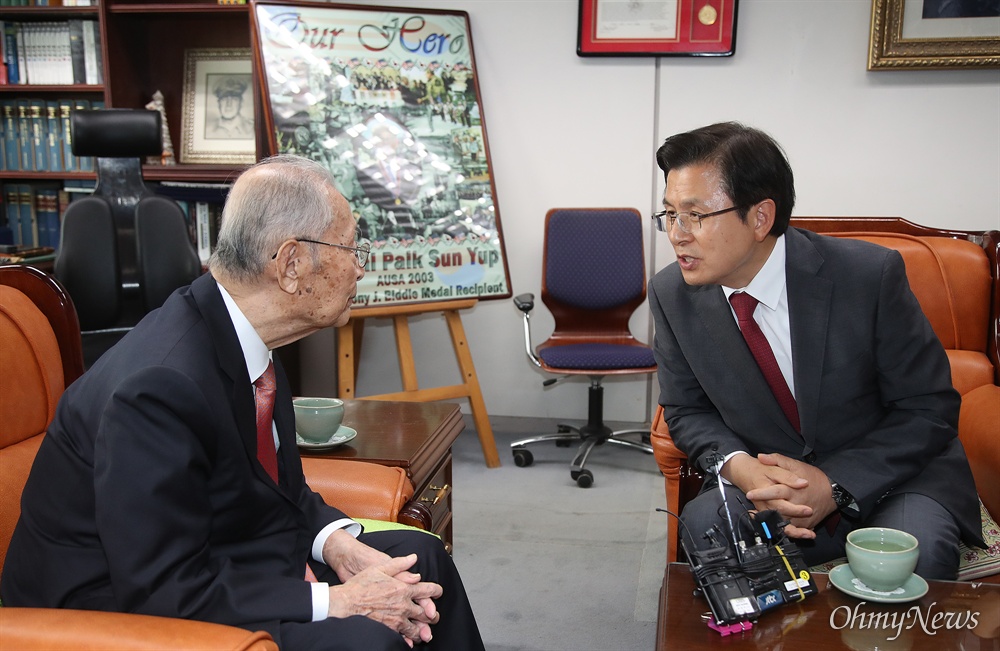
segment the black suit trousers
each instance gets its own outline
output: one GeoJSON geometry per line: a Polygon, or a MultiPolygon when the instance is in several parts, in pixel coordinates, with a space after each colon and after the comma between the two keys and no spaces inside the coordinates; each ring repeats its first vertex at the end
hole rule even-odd
{"type": "MultiPolygon", "coordinates": [[[[878,504],[863,522],[852,522],[843,516],[831,534],[822,523],[815,528],[816,536],[815,540],[795,540],[808,567],[824,563],[845,555],[846,535],[854,529],[865,527],[883,527],[903,530],[915,536],[919,542],[920,554],[915,573],[926,579],[954,581],[957,575],[959,560],[960,529],[954,518],[941,504],[929,497],[916,493],[903,493],[887,497],[878,504]]],[[[729,525],[718,488],[713,479],[710,489],[706,489],[684,507],[681,517],[687,542],[701,550],[708,546],[703,534],[714,526],[718,526],[726,540],[732,545],[729,525]]],[[[733,523],[744,540],[752,541],[752,533],[746,513],[755,507],[737,487],[730,485],[726,487],[726,499],[733,523]]]]}

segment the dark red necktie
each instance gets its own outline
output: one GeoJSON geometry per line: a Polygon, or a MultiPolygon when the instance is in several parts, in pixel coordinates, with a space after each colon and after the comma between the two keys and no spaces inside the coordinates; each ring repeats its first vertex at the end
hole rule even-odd
{"type": "Polygon", "coordinates": [[[786,416],[797,432],[800,430],[799,416],[796,403],[780,370],[773,352],[765,336],[752,316],[759,301],[745,292],[731,294],[729,299],[737,316],[740,329],[752,354],[761,370],[772,392],[786,416]]]}
{"type": "Polygon", "coordinates": [[[269,362],[267,369],[254,384],[256,388],[255,394],[256,410],[257,442],[257,458],[265,470],[275,483],[278,483],[278,467],[276,451],[273,434],[272,425],[276,386],[273,362],[269,362]]]}
{"type": "MultiPolygon", "coordinates": [[[[278,484],[278,464],[272,428],[273,414],[273,409],[275,401],[276,385],[273,362],[269,361],[268,366],[263,375],[254,382],[255,392],[257,436],[257,452],[258,460],[274,482],[278,484]]],[[[315,574],[307,563],[305,569],[305,580],[312,582],[317,582],[315,574]]]]}

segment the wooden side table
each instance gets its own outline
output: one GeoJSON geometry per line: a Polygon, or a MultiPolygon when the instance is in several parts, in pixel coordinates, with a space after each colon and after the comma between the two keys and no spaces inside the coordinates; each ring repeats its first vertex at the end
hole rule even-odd
{"type": "Polygon", "coordinates": [[[670,563],[667,568],[660,595],[656,651],[728,648],[764,649],[777,648],[839,651],[843,649],[934,650],[969,649],[996,649],[1000,636],[1000,585],[990,583],[929,581],[929,593],[917,600],[900,604],[886,604],[864,601],[842,593],[831,584],[827,574],[817,573],[814,577],[819,592],[800,603],[786,604],[764,614],[752,630],[725,637],[708,628],[701,615],[710,609],[701,595],[692,596],[695,585],[689,566],[684,563],[670,563]]]}
{"type": "Polygon", "coordinates": [[[300,450],[304,455],[353,459],[404,468],[415,488],[414,499],[400,515],[400,522],[422,526],[441,536],[449,552],[453,544],[452,507],[452,445],[465,426],[458,405],[449,403],[428,403],[368,400],[346,400],[344,423],[359,433],[352,441],[332,450],[319,452],[300,450]]]}

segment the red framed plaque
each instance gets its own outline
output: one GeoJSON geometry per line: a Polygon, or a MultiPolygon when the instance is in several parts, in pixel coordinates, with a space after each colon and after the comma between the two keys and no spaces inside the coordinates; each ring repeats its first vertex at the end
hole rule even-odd
{"type": "Polygon", "coordinates": [[[577,54],[581,56],[730,56],[735,52],[736,32],[737,0],[677,0],[655,1],[631,0],[580,0],[577,54]]]}

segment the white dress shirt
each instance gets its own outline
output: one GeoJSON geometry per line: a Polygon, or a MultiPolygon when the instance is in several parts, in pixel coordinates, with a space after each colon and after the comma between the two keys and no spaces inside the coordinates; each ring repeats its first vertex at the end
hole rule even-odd
{"type": "MultiPolygon", "coordinates": [[[[759,302],[752,316],[760,327],[774,354],[780,370],[794,398],[795,388],[793,378],[789,313],[786,283],[784,234],[778,238],[767,260],[750,284],[743,288],[722,287],[727,301],[733,293],[746,292],[759,302]]],[[[734,320],[738,321],[735,311],[730,304],[734,320]]]]}
{"type": "MultiPolygon", "coordinates": [[[[266,370],[272,358],[272,354],[225,288],[217,283],[219,289],[237,334],[244,355],[250,380],[254,383],[266,370]]],[[[346,518],[342,518],[329,524],[320,531],[314,539],[312,547],[312,556],[315,561],[325,563],[322,553],[325,542],[334,531],[344,529],[356,538],[362,531],[361,524],[346,518]]],[[[320,621],[327,618],[329,607],[329,584],[320,582],[311,583],[312,589],[313,621],[320,621]]],[[[272,420],[272,432],[276,452],[280,445],[276,428],[272,420]]]]}

